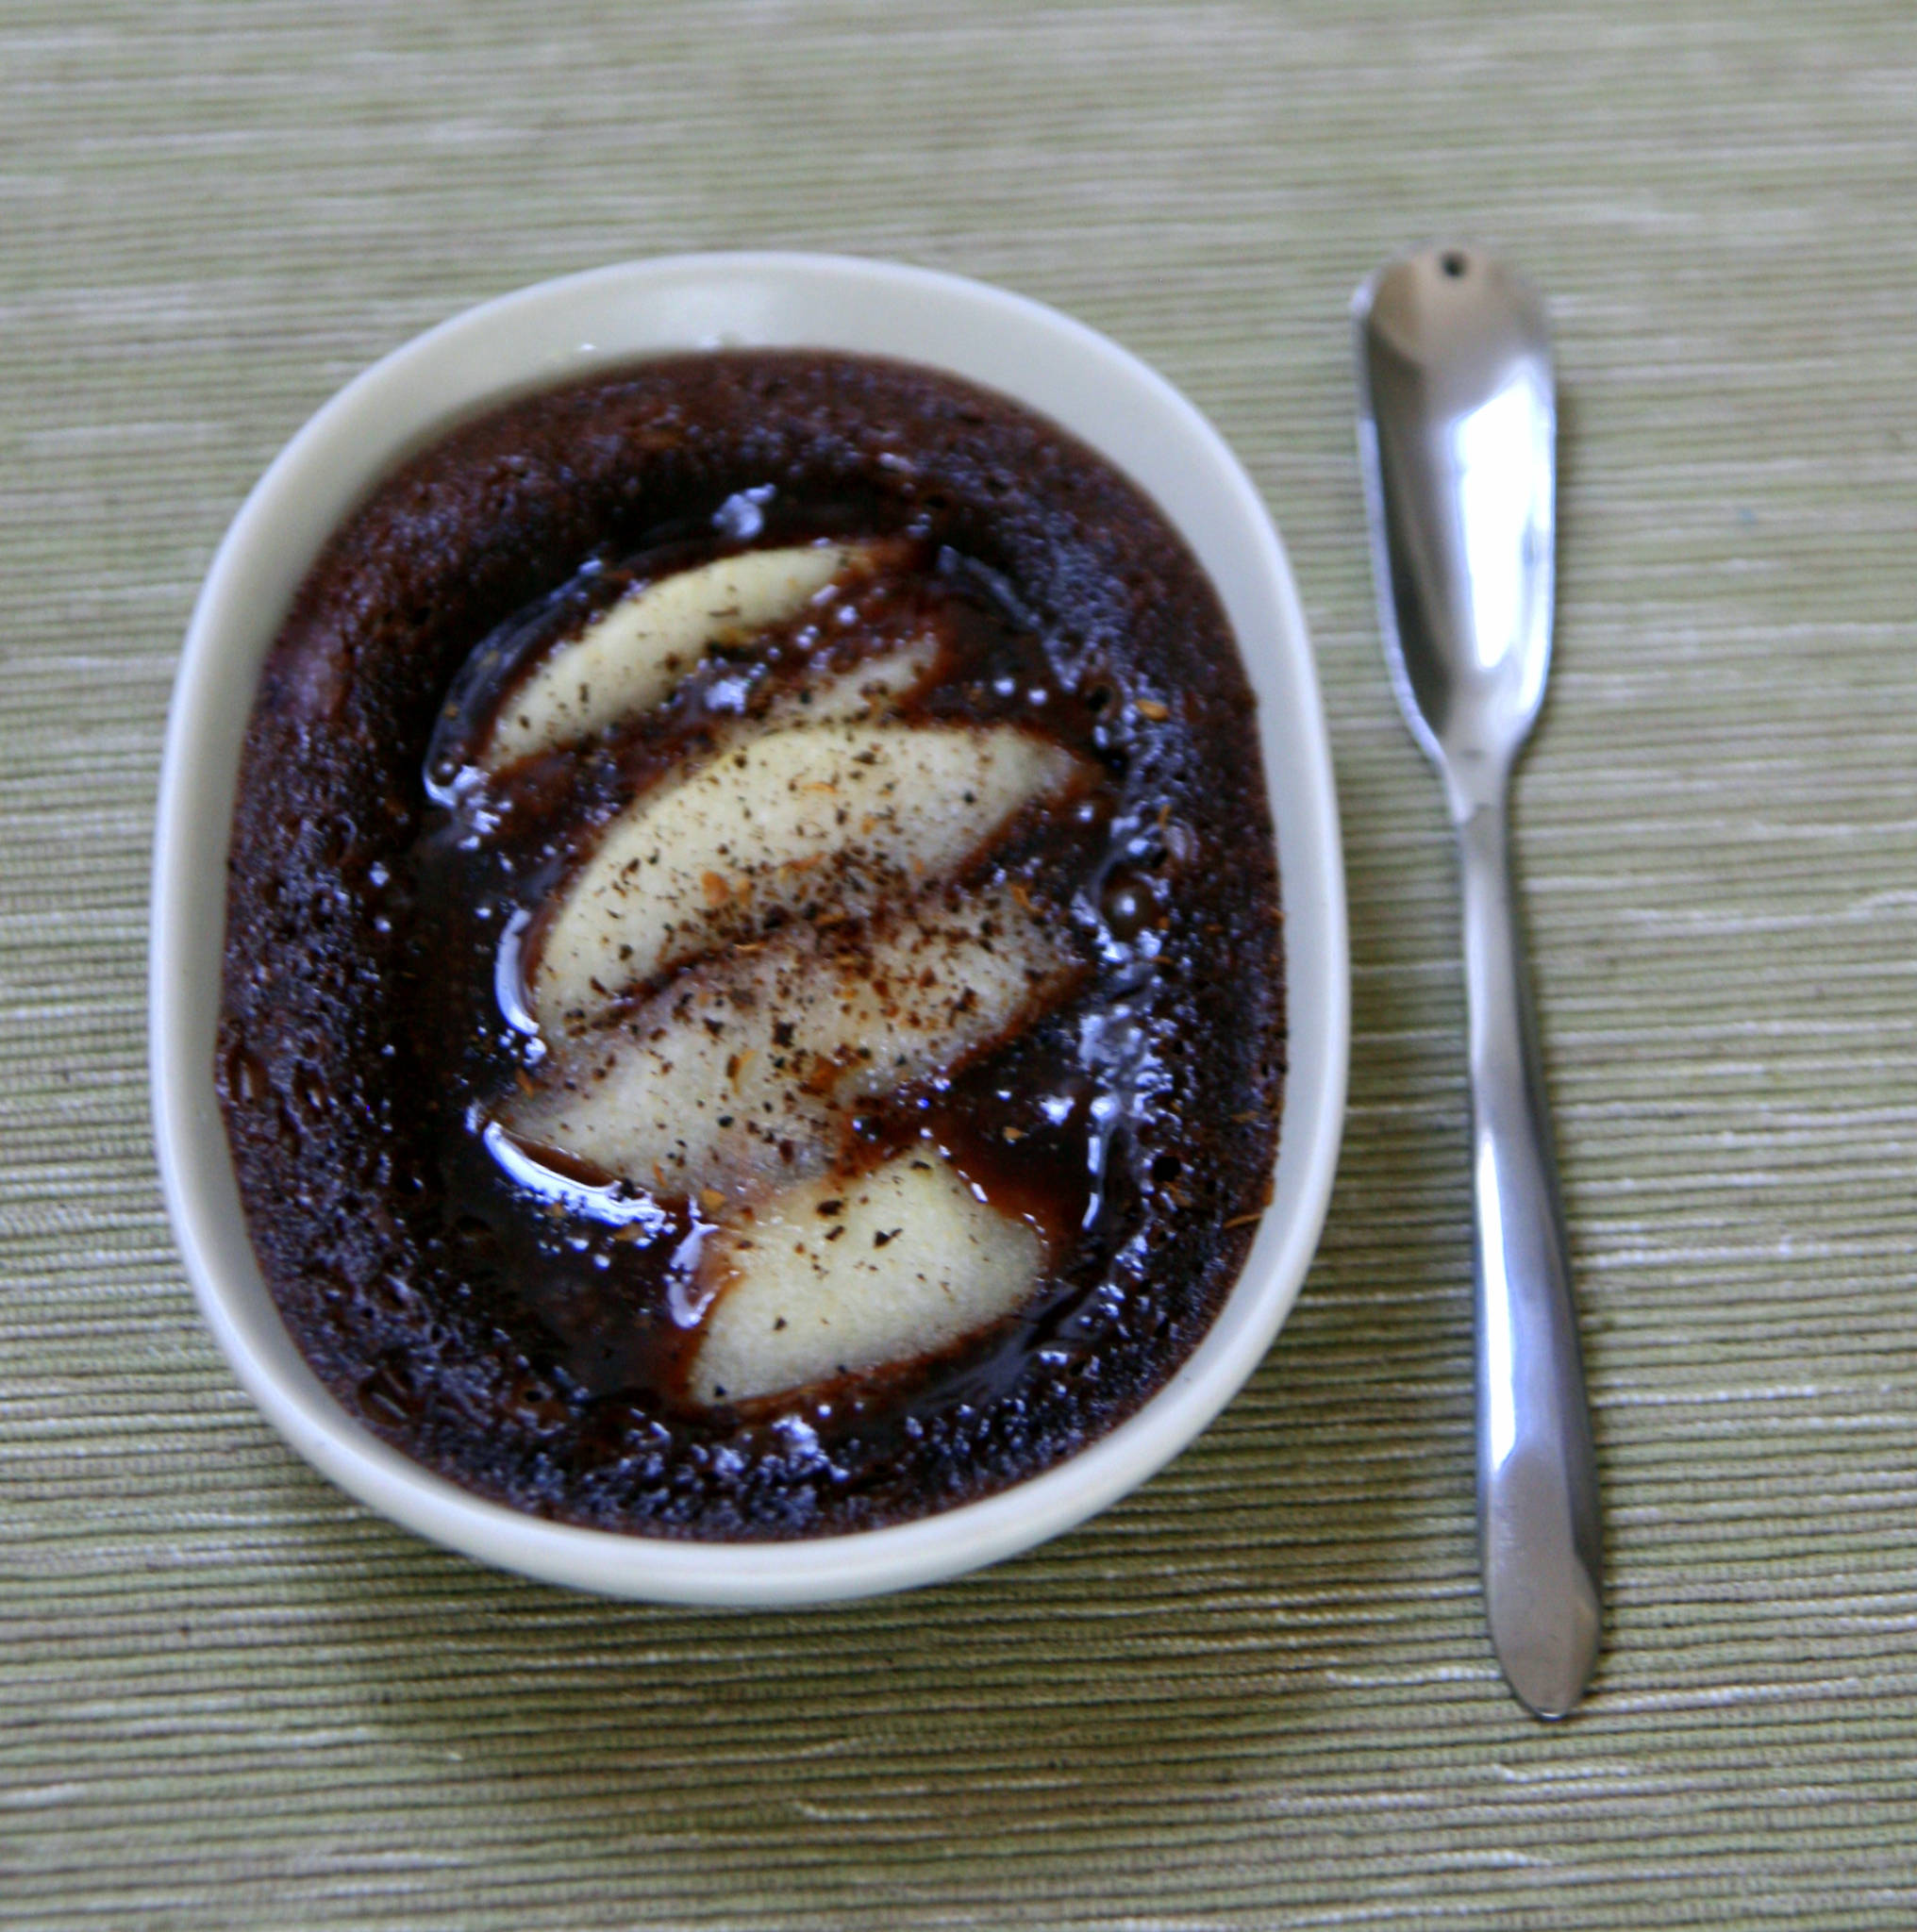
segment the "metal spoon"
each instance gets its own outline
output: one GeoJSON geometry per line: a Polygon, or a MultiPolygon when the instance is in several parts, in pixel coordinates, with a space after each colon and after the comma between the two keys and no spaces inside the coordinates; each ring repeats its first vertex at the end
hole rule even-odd
{"type": "Polygon", "coordinates": [[[1556,408],[1549,329],[1537,295],[1497,261],[1475,247],[1440,245],[1386,265],[1355,296],[1360,445],[1385,652],[1409,728],[1441,772],[1459,839],[1469,1023],[1475,1258],[1478,1527],[1488,1622],[1497,1657],[1517,1698],[1539,1717],[1561,1717],[1577,1703],[1596,1660],[1601,1628],[1601,1537],[1597,1483],[1547,1107],[1542,1090],[1510,868],[1507,816],[1509,772],[1542,703],[1552,637],[1556,408]]]}

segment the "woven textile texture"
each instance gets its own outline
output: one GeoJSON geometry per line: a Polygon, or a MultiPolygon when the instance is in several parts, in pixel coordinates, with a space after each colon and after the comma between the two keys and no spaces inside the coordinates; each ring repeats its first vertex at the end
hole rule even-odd
{"type": "Polygon", "coordinates": [[[526,0],[0,0],[0,1924],[27,1927],[583,1928],[1604,1926],[1917,1924],[1917,35],[1907,0],[1621,0],[1604,8],[1330,0],[1175,4],[526,0]],[[242,493],[306,415],[368,360],[472,301],[558,273],[652,252],[757,244],[877,253],[990,278],[1069,309],[1153,361],[1217,421],[1284,529],[1318,652],[1339,768],[1353,921],[1355,1040],[1345,1154],[1321,1254],[1292,1322],[1242,1397],[1171,1470],[1091,1526],[1003,1569],[920,1595],[802,1616],[695,1613],[602,1604],[483,1572],[369,1517],[283,1448],[239,1391],[195,1314],[158,1195],[143,1091],[144,923],[152,805],[172,667],[198,579],[242,493]],[[1549,292],[1565,395],[1558,670],[1515,811],[1609,1513],[1609,1647],[1584,1711],[1547,1730],[1509,1700],[1484,1641],[1473,1548],[1469,1252],[1455,887],[1439,791],[1395,715],[1377,649],[1354,448],[1346,300],[1384,255],[1439,231],[1495,245],[1549,292]]]}

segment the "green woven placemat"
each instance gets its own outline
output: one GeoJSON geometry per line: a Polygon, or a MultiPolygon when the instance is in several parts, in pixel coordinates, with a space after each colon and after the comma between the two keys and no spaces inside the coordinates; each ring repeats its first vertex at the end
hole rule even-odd
{"type": "Polygon", "coordinates": [[[1908,7],[1641,0],[1609,6],[850,4],[0,0],[0,1923],[34,1927],[721,1927],[1892,1926],[1917,1924],[1916,810],[1913,807],[1917,42],[1908,7]],[[666,249],[765,244],[879,252],[989,277],[1065,307],[1152,359],[1215,418],[1284,527],[1317,643],[1342,782],[1353,919],[1355,1040],[1346,1153],[1322,1253],[1295,1315],[1255,1382],[1196,1447],[1124,1507],[1024,1561],[921,1596],[808,1615],[714,1615],[608,1606],[499,1577],[425,1547],[348,1504],[269,1435],[198,1324],[158,1199],[143,1109],[142,982],[147,841],[169,675],[196,583],[240,496],[304,416],[365,361],[471,301],[554,273],[666,249]],[[1609,1508],[1611,1644],[1586,1710],[1547,1731],[1514,1709],[1487,1654],[1474,1576],[1460,980],[1443,817],[1380,673],[1354,460],[1345,300],[1384,254],[1441,229],[1500,246],[1551,294],[1566,396],[1559,671],[1517,813],[1609,1508]]]}

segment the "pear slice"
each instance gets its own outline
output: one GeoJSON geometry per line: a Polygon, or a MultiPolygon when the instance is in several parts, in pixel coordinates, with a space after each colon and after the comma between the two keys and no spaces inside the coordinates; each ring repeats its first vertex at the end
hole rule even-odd
{"type": "Polygon", "coordinates": [[[865,721],[889,713],[901,698],[928,675],[938,658],[942,641],[929,630],[908,640],[900,646],[838,670],[808,675],[797,684],[776,691],[760,718],[743,721],[720,735],[720,749],[727,749],[765,731],[792,724],[865,721]]]}
{"type": "Polygon", "coordinates": [[[576,1040],[560,1040],[534,1091],[514,1095],[498,1118],[509,1132],[661,1193],[750,1198],[820,1170],[842,1142],[849,1112],[861,1103],[946,1073],[1009,1037],[1068,991],[1079,970],[1058,919],[1001,888],[959,898],[936,890],[875,929],[791,924],[763,942],[689,967],[620,1022],[576,1040]]]}
{"type": "Polygon", "coordinates": [[[781,729],[728,749],[711,763],[644,796],[609,824],[546,925],[526,988],[533,1011],[548,1036],[586,1026],[622,992],[725,942],[761,933],[779,917],[830,910],[835,917],[859,918],[958,868],[1030,802],[1063,795],[1084,769],[1073,753],[1017,727],[853,722],[781,729]]]}
{"type": "Polygon", "coordinates": [[[831,1174],[781,1194],[753,1216],[710,1237],[701,1261],[701,1275],[716,1290],[689,1376],[689,1394],[702,1404],[748,1401],[919,1357],[952,1344],[1017,1310],[1029,1297],[1045,1264],[1045,1244],[1030,1224],[1005,1215],[977,1198],[963,1177],[928,1147],[920,1147],[852,1180],[831,1174]]]}
{"type": "Polygon", "coordinates": [[[485,769],[496,772],[535,753],[571,742],[662,702],[714,645],[736,642],[795,617],[828,585],[873,561],[875,546],[842,543],[749,551],[664,577],[624,597],[535,670],[505,700],[480,754],[485,769]]]}

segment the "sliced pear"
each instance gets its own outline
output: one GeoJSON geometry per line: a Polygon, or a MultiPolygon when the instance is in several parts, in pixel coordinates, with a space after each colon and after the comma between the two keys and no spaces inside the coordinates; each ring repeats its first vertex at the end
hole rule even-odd
{"type": "Polygon", "coordinates": [[[1015,1311],[1029,1298],[1045,1263],[1044,1244],[1034,1228],[986,1205],[945,1161],[926,1147],[893,1158],[857,1180],[830,1174],[781,1194],[753,1217],[710,1238],[701,1272],[717,1289],[690,1374],[690,1394],[700,1403],[748,1401],[924,1355],[956,1342],[1015,1311]]]}
{"type": "Polygon", "coordinates": [[[829,544],[746,552],[661,578],[618,601],[508,693],[481,753],[482,765],[494,772],[538,752],[560,746],[658,705],[694,669],[707,651],[793,619],[828,585],[872,560],[873,545],[829,544]]]}
{"type": "Polygon", "coordinates": [[[761,943],[689,968],[619,1024],[558,1044],[537,1091],[514,1097],[499,1118],[509,1132],[661,1192],[749,1198],[819,1170],[842,1143],[850,1108],[948,1071],[1013,1033],[1069,989],[1078,968],[1057,923],[1002,888],[952,901],[936,890],[876,930],[790,925],[761,943]]]}
{"type": "Polygon", "coordinates": [[[775,694],[760,719],[743,721],[720,737],[722,748],[730,748],[768,730],[793,724],[864,721],[886,713],[931,671],[939,654],[940,639],[926,632],[892,650],[843,668],[813,675],[775,694]]]}
{"type": "Polygon", "coordinates": [[[645,796],[612,823],[563,898],[543,935],[527,990],[535,1014],[549,1035],[588,1025],[619,993],[728,941],[751,937],[778,916],[828,908],[838,917],[858,918],[959,867],[1029,802],[1067,791],[1081,773],[1080,762],[1065,749],[1012,726],[906,725],[878,722],[794,726],[729,749],[714,762],[645,796]]]}

